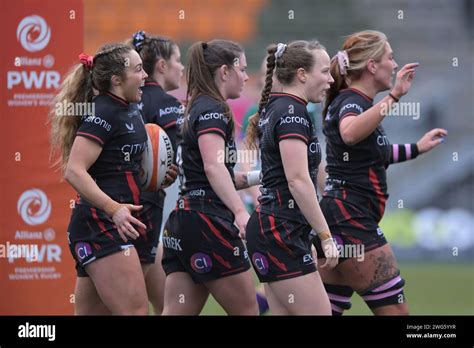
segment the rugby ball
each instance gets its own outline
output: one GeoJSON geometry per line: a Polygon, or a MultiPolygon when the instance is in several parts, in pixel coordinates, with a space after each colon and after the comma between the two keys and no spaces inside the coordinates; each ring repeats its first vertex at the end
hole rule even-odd
{"type": "Polygon", "coordinates": [[[145,125],[147,136],[147,145],[142,155],[140,173],[139,173],[142,189],[149,192],[156,192],[162,187],[166,177],[166,175],[173,162],[174,154],[170,139],[164,130],[156,124],[149,123],[145,125]]]}

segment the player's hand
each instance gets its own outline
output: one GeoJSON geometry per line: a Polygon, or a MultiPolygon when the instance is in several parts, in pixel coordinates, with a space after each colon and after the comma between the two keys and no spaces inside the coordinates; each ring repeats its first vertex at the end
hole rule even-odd
{"type": "Polygon", "coordinates": [[[239,230],[239,235],[243,241],[246,239],[246,227],[250,216],[247,210],[243,209],[243,210],[235,215],[235,223],[239,230]]]}
{"type": "Polygon", "coordinates": [[[334,238],[328,238],[326,239],[321,241],[321,246],[325,256],[326,260],[326,262],[320,267],[324,268],[327,267],[330,269],[334,268],[338,263],[339,255],[339,251],[333,239],[334,238]]]}
{"type": "Polygon", "coordinates": [[[177,177],[178,173],[178,167],[174,164],[172,164],[167,173],[165,177],[164,184],[163,182],[162,188],[166,188],[172,185],[175,181],[177,177]]]}
{"type": "Polygon", "coordinates": [[[407,93],[411,86],[413,79],[415,75],[415,69],[420,63],[411,63],[407,64],[401,68],[396,75],[396,79],[395,84],[391,92],[396,98],[400,98],[407,93]]]}
{"type": "Polygon", "coordinates": [[[444,141],[444,137],[446,137],[448,133],[445,129],[437,128],[433,129],[425,134],[417,143],[418,150],[420,154],[429,151],[444,141]]]}
{"type": "Polygon", "coordinates": [[[116,226],[119,234],[124,242],[125,242],[130,238],[134,240],[138,238],[140,234],[137,231],[132,224],[146,230],[146,225],[134,217],[132,216],[131,212],[140,210],[144,207],[142,205],[136,206],[138,205],[126,204],[120,204],[120,206],[115,212],[112,217],[112,219],[116,226]]]}

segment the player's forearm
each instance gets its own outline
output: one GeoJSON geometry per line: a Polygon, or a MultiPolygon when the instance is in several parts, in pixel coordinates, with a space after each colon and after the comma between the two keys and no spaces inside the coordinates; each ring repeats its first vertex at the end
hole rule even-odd
{"type": "Polygon", "coordinates": [[[116,202],[101,190],[86,170],[76,169],[72,167],[67,167],[65,174],[65,180],[78,192],[81,197],[90,203],[95,207],[106,212],[108,214],[112,216],[119,204],[120,203],[116,202]]]}
{"type": "Polygon", "coordinates": [[[330,230],[320,208],[317,198],[316,191],[308,173],[308,176],[294,179],[289,181],[288,179],[289,189],[299,208],[304,216],[315,232],[319,233],[330,230]]]}
{"type": "Polygon", "coordinates": [[[244,205],[239,196],[234,186],[232,179],[228,170],[225,165],[218,163],[220,164],[206,165],[205,164],[204,168],[206,175],[212,188],[217,195],[226,206],[230,210],[236,215],[245,209],[244,205]]]}

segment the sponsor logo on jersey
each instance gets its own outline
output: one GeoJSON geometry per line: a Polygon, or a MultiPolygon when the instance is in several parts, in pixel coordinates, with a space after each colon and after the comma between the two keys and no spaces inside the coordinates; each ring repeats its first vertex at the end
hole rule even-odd
{"type": "Polygon", "coordinates": [[[377,145],[382,146],[386,146],[390,145],[389,141],[387,137],[388,136],[382,135],[378,135],[377,138],[377,145]]]}
{"type": "Polygon", "coordinates": [[[125,123],[126,128],[128,129],[129,133],[134,133],[135,131],[134,132],[134,127],[133,123],[127,124],[129,123],[125,123]]]}
{"type": "Polygon", "coordinates": [[[127,144],[123,145],[121,149],[122,153],[126,155],[129,154],[129,155],[133,155],[141,153],[145,148],[147,144],[146,142],[142,142],[144,143],[127,144]]]}
{"type": "Polygon", "coordinates": [[[298,116],[286,116],[280,118],[280,125],[287,124],[301,124],[308,128],[310,127],[310,123],[309,122],[306,118],[298,116]]]}
{"type": "Polygon", "coordinates": [[[363,113],[364,112],[363,108],[359,105],[355,103],[350,103],[345,105],[344,105],[339,112],[339,116],[341,116],[344,112],[345,110],[350,109],[356,109],[359,113],[363,113]]]}
{"type": "Polygon", "coordinates": [[[318,141],[312,141],[308,146],[309,151],[313,154],[317,153],[321,153],[321,149],[320,144],[318,141]]]}
{"type": "Polygon", "coordinates": [[[186,194],[193,197],[204,197],[206,193],[205,194],[205,190],[201,189],[198,189],[190,191],[186,194]]]}
{"type": "Polygon", "coordinates": [[[100,117],[98,116],[86,116],[83,121],[83,122],[92,123],[97,125],[103,128],[108,132],[111,130],[111,125],[106,121],[100,117]]]}
{"type": "Polygon", "coordinates": [[[214,119],[219,120],[223,120],[226,124],[228,123],[228,119],[221,113],[207,113],[203,115],[200,115],[199,117],[199,121],[206,121],[214,119]]]}
{"type": "Polygon", "coordinates": [[[167,107],[163,109],[159,109],[159,117],[160,117],[171,114],[180,114],[184,113],[184,106],[180,105],[182,106],[173,106],[167,107]]]}

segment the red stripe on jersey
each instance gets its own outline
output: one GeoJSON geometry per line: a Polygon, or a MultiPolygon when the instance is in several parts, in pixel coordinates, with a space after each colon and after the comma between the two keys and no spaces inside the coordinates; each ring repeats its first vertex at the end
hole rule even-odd
{"type": "Polygon", "coordinates": [[[239,268],[224,272],[223,272],[219,274],[224,275],[238,272],[245,269],[245,267],[243,266],[241,267],[239,267],[239,268]]]}
{"type": "Polygon", "coordinates": [[[379,181],[375,172],[372,168],[369,168],[369,179],[373,186],[376,193],[379,204],[379,211],[380,217],[382,217],[384,213],[385,208],[386,198],[381,189],[379,181]]]}
{"type": "Polygon", "coordinates": [[[98,216],[97,211],[95,208],[90,208],[94,221],[96,222],[102,233],[106,234],[109,238],[113,240],[114,239],[111,233],[107,231],[103,222],[103,221],[100,220],[98,216]]]}
{"type": "Polygon", "coordinates": [[[129,187],[131,192],[132,192],[134,204],[137,205],[139,204],[139,193],[140,191],[134,179],[132,172],[128,171],[125,172],[125,173],[127,181],[129,187]]]}
{"type": "Polygon", "coordinates": [[[203,214],[199,212],[197,212],[199,216],[203,219],[210,229],[210,230],[219,240],[223,245],[232,250],[233,250],[233,246],[224,238],[220,232],[212,223],[208,217],[203,214]]]}
{"type": "Polygon", "coordinates": [[[231,264],[227,261],[221,256],[213,252],[212,253],[213,257],[222,265],[228,269],[232,268],[231,267],[231,264]]]}
{"type": "Polygon", "coordinates": [[[278,190],[276,190],[277,196],[278,201],[280,206],[282,205],[281,200],[281,198],[278,190]]]}
{"type": "Polygon", "coordinates": [[[187,199],[185,196],[184,201],[184,210],[190,210],[189,205],[188,197],[187,199]]]}
{"type": "Polygon", "coordinates": [[[77,135],[93,138],[100,142],[103,146],[104,145],[104,141],[98,137],[94,135],[88,133],[82,132],[77,132],[76,135],[77,135]]]}
{"type": "Polygon", "coordinates": [[[339,118],[338,123],[339,133],[340,131],[340,127],[341,121],[347,117],[352,116],[358,116],[359,114],[353,112],[349,112],[343,115],[339,118]]]}
{"type": "Polygon", "coordinates": [[[339,124],[341,120],[342,121],[345,117],[352,116],[356,116],[361,115],[354,112],[349,112],[344,114],[340,117],[339,124]]]}
{"type": "Polygon", "coordinates": [[[166,129],[171,127],[172,126],[176,125],[176,121],[171,121],[173,122],[170,122],[167,124],[163,126],[163,129],[167,130],[166,129]]]}
{"type": "Polygon", "coordinates": [[[117,101],[126,106],[130,105],[129,104],[127,101],[109,92],[106,92],[107,95],[117,101]]]}
{"type": "Polygon", "coordinates": [[[303,271],[298,271],[296,272],[289,273],[278,275],[276,275],[277,278],[286,277],[288,277],[294,275],[301,274],[302,272],[303,271]]]}
{"type": "Polygon", "coordinates": [[[262,235],[265,236],[263,228],[263,224],[262,223],[260,210],[257,211],[258,214],[260,229],[262,235]]]}
{"type": "Polygon", "coordinates": [[[160,84],[156,82],[152,81],[147,81],[143,84],[146,86],[152,85],[153,86],[160,86],[160,84]]]}
{"type": "Polygon", "coordinates": [[[198,135],[202,135],[203,134],[212,132],[216,132],[216,131],[223,135],[225,138],[225,132],[222,130],[218,128],[207,128],[209,129],[205,129],[197,132],[198,135]]]}
{"type": "MultiPolygon", "coordinates": [[[[140,190],[137,185],[135,180],[134,179],[132,172],[128,171],[125,172],[125,173],[127,180],[128,185],[131,191],[133,196],[133,200],[135,205],[139,205],[140,201],[140,190]]],[[[136,227],[136,228],[140,235],[144,236],[144,238],[146,242],[148,238],[146,234],[146,229],[142,227],[136,227]]],[[[137,212],[137,218],[141,221],[143,220],[140,212],[137,212]]]]}
{"type": "Polygon", "coordinates": [[[293,255],[293,253],[291,249],[290,250],[286,244],[285,244],[281,238],[280,234],[275,225],[275,220],[273,216],[269,215],[268,218],[269,218],[270,226],[272,233],[277,242],[280,246],[281,247],[291,255],[293,255]]]}
{"type": "Polygon", "coordinates": [[[284,139],[290,137],[297,137],[303,139],[305,142],[306,143],[308,142],[308,138],[302,135],[294,133],[288,133],[290,134],[286,134],[279,137],[279,139],[284,139]]]}
{"type": "Polygon", "coordinates": [[[336,203],[344,217],[348,220],[349,223],[356,227],[360,229],[366,230],[366,229],[363,225],[356,221],[352,219],[352,218],[345,208],[342,203],[343,202],[338,199],[335,199],[336,203]]]}
{"type": "Polygon", "coordinates": [[[287,272],[288,270],[285,264],[280,261],[274,256],[268,252],[267,253],[267,254],[272,262],[279,268],[284,271],[287,272]]]}

